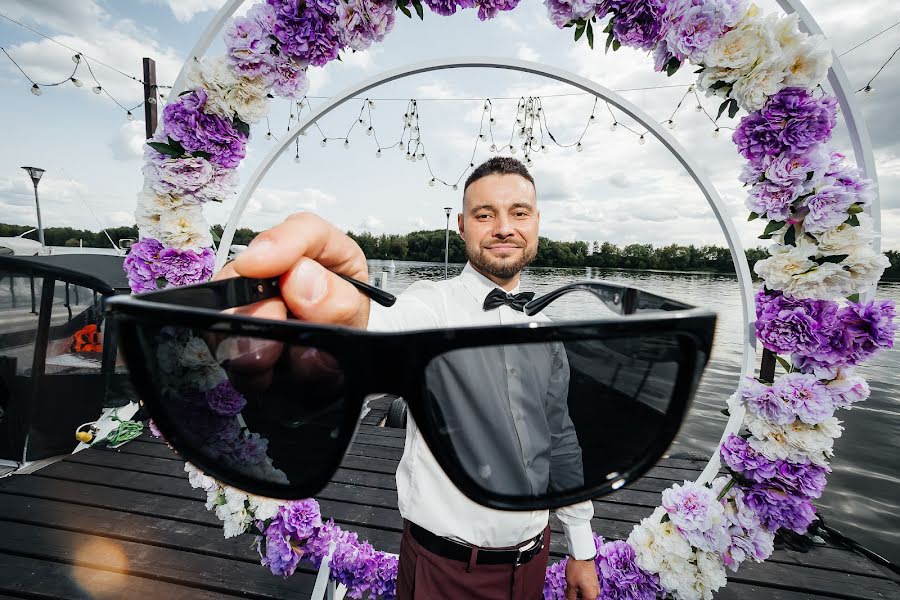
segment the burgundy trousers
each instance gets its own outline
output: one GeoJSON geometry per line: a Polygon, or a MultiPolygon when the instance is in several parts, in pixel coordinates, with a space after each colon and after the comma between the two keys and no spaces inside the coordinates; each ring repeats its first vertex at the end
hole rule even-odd
{"type": "Polygon", "coordinates": [[[517,567],[513,565],[488,565],[464,562],[439,556],[422,547],[411,535],[409,523],[405,521],[401,542],[397,586],[397,600],[537,600],[542,597],[544,580],[549,557],[550,535],[549,524],[545,531],[543,550],[526,563],[517,567]]]}

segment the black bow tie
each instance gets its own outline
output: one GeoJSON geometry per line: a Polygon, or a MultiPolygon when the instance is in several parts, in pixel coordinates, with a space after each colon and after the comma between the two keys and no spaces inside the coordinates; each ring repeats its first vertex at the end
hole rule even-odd
{"type": "Polygon", "coordinates": [[[535,292],[525,292],[513,295],[509,294],[498,288],[494,288],[487,296],[484,301],[483,308],[486,311],[494,309],[504,304],[522,313],[524,305],[534,297],[535,292]]]}

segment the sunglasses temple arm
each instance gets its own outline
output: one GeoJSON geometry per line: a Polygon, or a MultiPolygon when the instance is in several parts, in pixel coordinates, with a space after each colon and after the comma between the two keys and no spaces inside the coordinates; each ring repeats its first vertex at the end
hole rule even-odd
{"type": "Polygon", "coordinates": [[[628,315],[633,313],[638,308],[637,304],[638,290],[626,287],[611,286],[597,283],[588,284],[582,283],[574,283],[562,287],[530,301],[523,308],[524,314],[530,316],[539,312],[562,295],[574,291],[588,291],[602,301],[611,309],[620,314],[628,315]],[[619,302],[613,302],[609,297],[610,291],[621,293],[621,298],[619,302]]]}
{"type": "Polygon", "coordinates": [[[381,289],[364,282],[357,280],[341,274],[336,274],[341,278],[355,286],[360,291],[377,303],[383,306],[388,307],[392,306],[396,301],[395,296],[381,289]]]}

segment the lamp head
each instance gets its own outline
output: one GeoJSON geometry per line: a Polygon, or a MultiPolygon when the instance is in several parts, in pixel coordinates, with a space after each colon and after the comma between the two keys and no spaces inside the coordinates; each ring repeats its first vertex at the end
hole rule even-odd
{"type": "Polygon", "coordinates": [[[449,217],[453,209],[451,208],[453,207],[444,207],[445,213],[447,217],[449,217]]]}
{"type": "Polygon", "coordinates": [[[20,168],[22,168],[27,171],[35,186],[36,187],[45,171],[45,170],[40,168],[24,166],[20,168]]]}

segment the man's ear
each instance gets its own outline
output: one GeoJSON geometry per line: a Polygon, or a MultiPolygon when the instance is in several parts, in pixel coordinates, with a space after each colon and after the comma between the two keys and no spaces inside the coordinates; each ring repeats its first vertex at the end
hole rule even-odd
{"type": "Polygon", "coordinates": [[[465,240],[464,221],[464,217],[463,213],[458,213],[457,217],[458,225],[458,230],[461,237],[465,240]]]}

